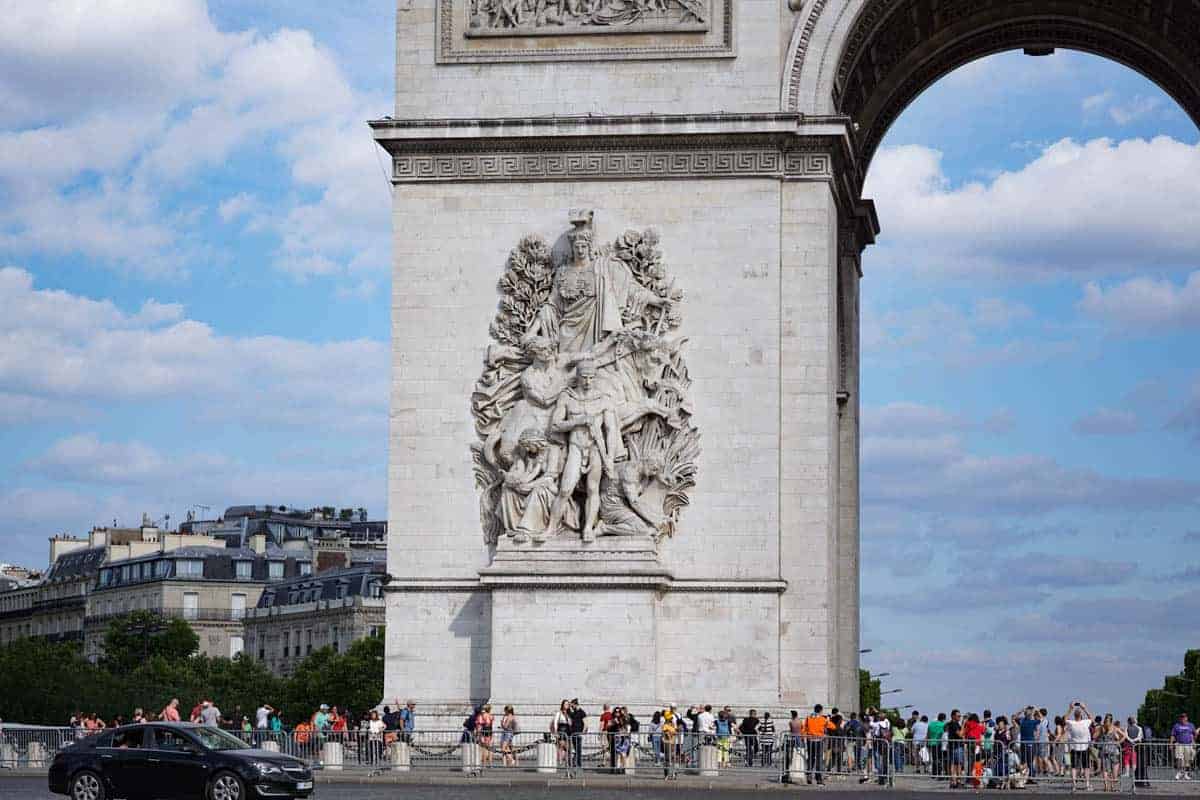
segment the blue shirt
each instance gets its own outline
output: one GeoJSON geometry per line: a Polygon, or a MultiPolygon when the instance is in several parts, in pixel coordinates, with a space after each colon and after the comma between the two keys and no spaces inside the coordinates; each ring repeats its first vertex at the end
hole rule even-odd
{"type": "Polygon", "coordinates": [[[399,712],[402,723],[402,727],[405,732],[413,732],[415,725],[414,715],[408,708],[404,708],[399,712]]]}
{"type": "Polygon", "coordinates": [[[1025,717],[1019,720],[1020,736],[1022,742],[1033,742],[1036,740],[1039,723],[1037,720],[1030,717],[1025,717]]]}

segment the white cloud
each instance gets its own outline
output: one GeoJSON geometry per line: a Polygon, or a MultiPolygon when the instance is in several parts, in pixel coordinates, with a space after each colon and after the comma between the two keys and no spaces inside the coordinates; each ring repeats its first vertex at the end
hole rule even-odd
{"type": "Polygon", "coordinates": [[[1122,126],[1127,125],[1154,112],[1162,106],[1162,97],[1139,96],[1130,99],[1127,103],[1112,105],[1109,109],[1109,114],[1113,121],[1122,126]]]}
{"type": "Polygon", "coordinates": [[[1200,227],[1181,224],[1185,209],[1200,207],[1200,183],[1192,177],[1200,173],[1200,147],[1162,136],[1152,140],[1134,139],[1118,142],[1101,138],[1082,144],[1066,138],[1050,146],[1025,167],[988,181],[952,186],[941,166],[941,152],[914,145],[881,149],[868,176],[866,193],[876,199],[884,231],[871,263],[877,268],[905,266],[920,271],[967,274],[981,271],[999,276],[1127,273],[1135,269],[1166,270],[1194,266],[1200,247],[1200,227]]]}
{"type": "Polygon", "coordinates": [[[974,307],[974,320],[978,325],[991,328],[1002,328],[1010,326],[1014,322],[1026,320],[1033,317],[1033,312],[1027,305],[1016,303],[997,297],[977,300],[974,307]]]}
{"type": "Polygon", "coordinates": [[[1078,305],[1083,312],[1117,327],[1128,329],[1142,329],[1142,333],[1153,336],[1161,333],[1163,328],[1200,327],[1200,270],[1191,273],[1181,286],[1170,280],[1140,277],[1106,288],[1095,282],[1088,282],[1084,288],[1084,294],[1078,305]]]}
{"type": "Polygon", "coordinates": [[[1054,459],[1037,454],[977,455],[968,450],[962,437],[948,433],[915,433],[895,432],[889,435],[866,434],[862,444],[862,481],[864,505],[924,513],[975,514],[986,512],[1022,518],[1073,508],[1138,510],[1189,509],[1200,506],[1200,482],[1194,479],[1105,475],[1090,469],[1063,466],[1054,459]]]}
{"type": "Polygon", "coordinates": [[[155,277],[176,275],[209,254],[207,245],[195,240],[192,201],[182,194],[192,181],[226,170],[230,158],[259,149],[281,160],[282,200],[266,205],[245,194],[226,199],[215,211],[227,223],[245,216],[247,232],[268,231],[279,240],[274,266],[293,276],[330,275],[358,285],[364,273],[385,274],[388,266],[389,193],[365,121],[388,107],[387,97],[364,95],[351,85],[334,56],[304,30],[281,29],[268,33],[218,31],[200,0],[158,4],[149,10],[140,5],[107,0],[101,3],[61,2],[26,4],[10,12],[0,36],[0,196],[0,251],[86,256],[104,265],[155,277]]]}
{"type": "Polygon", "coordinates": [[[90,399],[138,399],[146,401],[204,396],[209,413],[225,418],[268,420],[277,425],[308,425],[379,428],[385,423],[388,392],[388,344],[364,339],[316,343],[273,336],[233,337],[219,335],[206,324],[185,317],[181,306],[148,300],[136,314],[125,313],[107,301],[97,301],[62,291],[35,288],[30,273],[11,267],[0,270],[0,306],[12,312],[0,317],[0,383],[8,392],[49,399],[59,403],[77,403],[90,399]],[[337,375],[337,390],[331,390],[328,378],[337,375]]]}
{"type": "Polygon", "coordinates": [[[242,37],[220,33],[210,20],[204,0],[176,0],[158,3],[143,3],[118,0],[45,0],[35,3],[7,0],[0,4],[0,86],[0,125],[10,126],[41,123],[115,107],[134,109],[158,109],[182,92],[194,91],[214,66],[242,37]]]}
{"type": "Polygon", "coordinates": [[[1139,432],[1142,426],[1136,413],[1128,410],[1105,408],[1099,408],[1075,421],[1072,426],[1072,430],[1079,434],[1093,436],[1112,436],[1127,435],[1139,432]]]}
{"type": "Polygon", "coordinates": [[[862,337],[865,358],[870,362],[883,361],[894,366],[897,358],[912,362],[933,361],[954,369],[973,369],[1001,365],[1045,363],[1078,351],[1078,341],[1049,330],[1039,337],[998,338],[1013,322],[1027,320],[1033,313],[1028,307],[999,298],[980,300],[970,311],[942,301],[936,301],[928,305],[880,311],[868,305],[863,308],[862,337]]]}
{"type": "Polygon", "coordinates": [[[246,216],[250,216],[258,212],[261,206],[260,201],[250,193],[241,192],[222,201],[218,207],[218,214],[222,221],[228,224],[246,216]]]}
{"type": "Polygon", "coordinates": [[[1106,91],[1085,97],[1081,104],[1082,108],[1086,112],[1094,112],[1107,107],[1116,95],[1111,89],[1106,91]]]}
{"type": "Polygon", "coordinates": [[[59,481],[106,484],[142,483],[147,481],[179,476],[180,471],[193,469],[194,461],[168,460],[153,448],[141,442],[105,442],[92,432],[61,439],[41,456],[28,463],[29,467],[59,481]]]}

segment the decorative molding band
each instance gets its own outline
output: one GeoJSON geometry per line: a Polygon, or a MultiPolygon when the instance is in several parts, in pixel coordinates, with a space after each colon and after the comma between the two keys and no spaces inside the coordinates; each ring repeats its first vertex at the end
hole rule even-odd
{"type": "Polygon", "coordinates": [[[696,593],[758,593],[781,594],[787,591],[788,583],[784,580],[694,580],[687,579],[673,581],[669,590],[673,592],[696,593]]]}
{"type": "Polygon", "coordinates": [[[709,8],[708,21],[696,24],[658,25],[575,26],[509,29],[484,32],[470,27],[468,3],[463,0],[438,0],[436,15],[437,64],[471,64],[564,61],[663,60],[735,57],[734,21],[736,0],[705,0],[709,8]]]}
{"type": "Polygon", "coordinates": [[[795,180],[832,181],[838,173],[838,144],[825,137],[771,135],[759,136],[701,136],[616,138],[586,142],[578,137],[507,141],[492,140],[450,141],[385,140],[381,142],[393,155],[393,184],[453,182],[484,182],[743,178],[759,177],[795,180]]]}

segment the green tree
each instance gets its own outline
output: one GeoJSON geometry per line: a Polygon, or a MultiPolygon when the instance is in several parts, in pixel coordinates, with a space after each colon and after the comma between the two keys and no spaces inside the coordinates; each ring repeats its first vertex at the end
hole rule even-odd
{"type": "Polygon", "coordinates": [[[199,647],[199,638],[185,620],[175,618],[167,619],[151,611],[134,611],[111,622],[105,634],[103,664],[111,674],[131,673],[154,656],[160,656],[168,660],[183,660],[197,652],[199,647]]]}
{"type": "Polygon", "coordinates": [[[287,682],[286,698],[283,708],[285,723],[291,725],[308,718],[323,702],[360,713],[374,707],[383,698],[384,642],[382,637],[370,637],[355,642],[344,654],[337,654],[331,647],[317,650],[300,664],[287,682]]]}
{"type": "Polygon", "coordinates": [[[41,639],[22,639],[0,649],[0,697],[4,698],[3,716],[7,721],[34,724],[65,725],[71,714],[80,711],[95,711],[106,715],[119,704],[120,688],[112,677],[85,659],[76,644],[51,644],[41,639]]]}
{"type": "Polygon", "coordinates": [[[1165,736],[1180,713],[1187,713],[1190,719],[1197,719],[1200,715],[1200,650],[1195,649],[1186,651],[1184,658],[1184,669],[1180,674],[1165,676],[1162,689],[1151,689],[1146,692],[1144,701],[1138,711],[1138,719],[1151,725],[1156,737],[1165,736]]]}
{"type": "Polygon", "coordinates": [[[860,710],[871,708],[879,709],[881,705],[881,681],[877,679],[872,679],[870,671],[865,669],[859,669],[859,684],[860,710]]]}

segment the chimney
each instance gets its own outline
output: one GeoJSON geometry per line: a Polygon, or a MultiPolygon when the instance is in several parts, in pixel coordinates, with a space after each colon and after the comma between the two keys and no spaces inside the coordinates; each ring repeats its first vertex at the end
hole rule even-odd
{"type": "Polygon", "coordinates": [[[267,545],[267,539],[265,534],[258,533],[249,537],[249,544],[251,549],[258,555],[263,555],[266,553],[267,545]]]}

